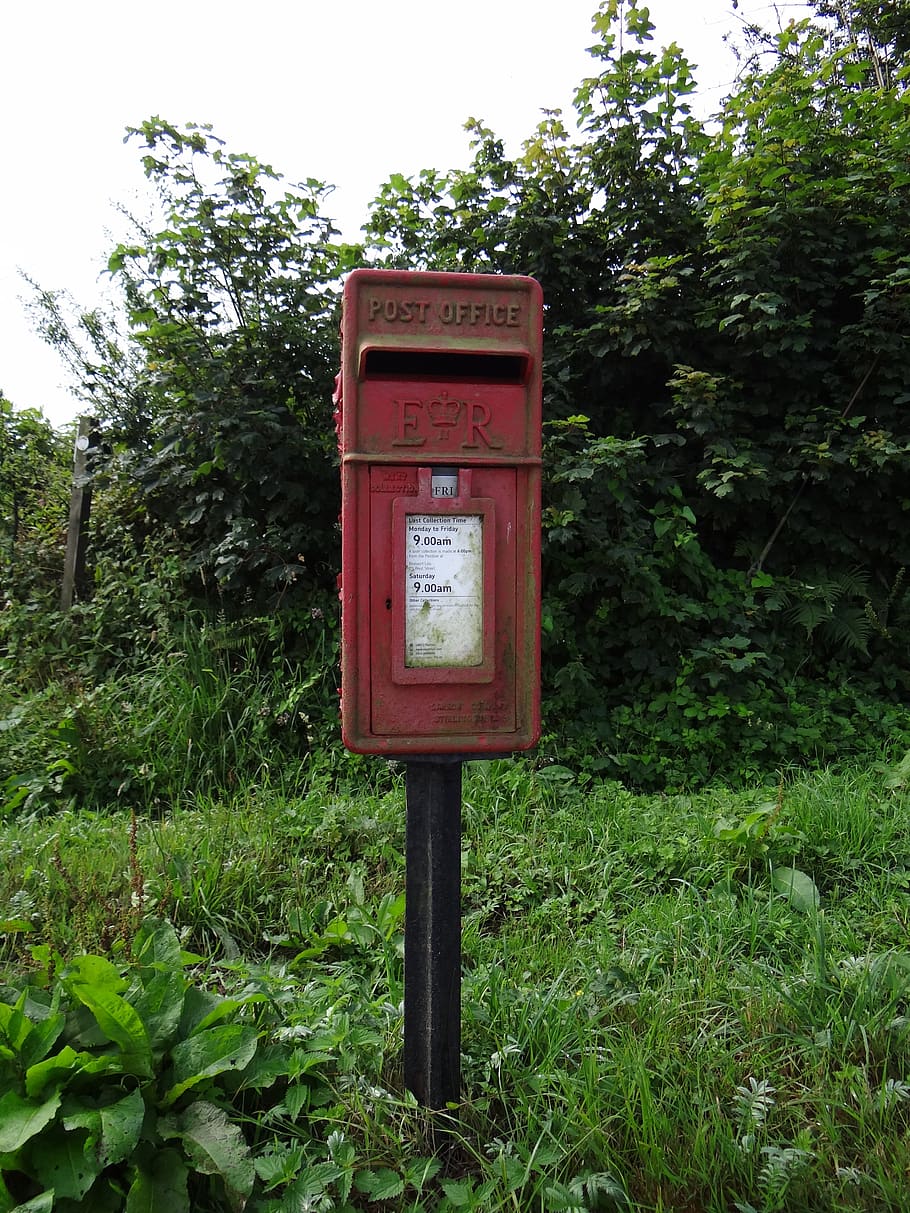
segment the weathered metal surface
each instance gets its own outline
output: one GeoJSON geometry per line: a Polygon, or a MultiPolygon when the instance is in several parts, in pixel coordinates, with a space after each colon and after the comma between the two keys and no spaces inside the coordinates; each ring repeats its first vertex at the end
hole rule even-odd
{"type": "Polygon", "coordinates": [[[345,744],[356,751],[391,754],[504,752],[533,746],[539,733],[540,414],[542,301],[538,283],[519,277],[356,270],[345,286],[342,368],[337,417],[342,468],[342,728],[345,744]]]}

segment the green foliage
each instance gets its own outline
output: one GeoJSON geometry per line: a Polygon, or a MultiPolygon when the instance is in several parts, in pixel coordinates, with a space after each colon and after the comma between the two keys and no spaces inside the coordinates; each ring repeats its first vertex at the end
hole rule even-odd
{"type": "Polygon", "coordinates": [[[281,177],[250,155],[228,152],[207,128],[180,128],[155,118],[128,133],[144,145],[143,166],[158,195],[165,226],[155,231],[136,223],[135,239],[115,248],[108,267],[121,291],[130,331],[124,339],[98,316],[79,317],[91,341],[84,350],[53,295],[38,296],[46,336],[60,346],[78,371],[82,392],[97,402],[115,449],[109,474],[130,480],[153,527],[162,529],[181,556],[186,588],[236,614],[249,607],[303,598],[329,584],[335,566],[337,499],[330,396],[337,360],[336,280],[357,252],[330,243],[332,224],[319,214],[326,188],[314,180],[279,193],[281,177]]]}
{"type": "MultiPolygon", "coordinates": [[[[52,681],[29,695],[0,693],[0,815],[16,812],[44,812],[74,805],[106,811],[118,803],[144,810],[159,809],[231,784],[253,773],[267,782],[286,780],[289,786],[303,778],[315,752],[332,743],[337,713],[331,633],[324,618],[307,616],[295,622],[295,642],[301,660],[292,658],[296,646],[285,640],[285,619],[273,617],[254,618],[227,628],[186,621],[155,641],[155,657],[147,651],[142,661],[94,684],[85,672],[85,681],[52,681]]],[[[87,609],[84,623],[96,621],[111,632],[119,621],[87,609]]],[[[103,649],[99,638],[86,639],[97,657],[103,649]]],[[[113,594],[104,593],[99,600],[110,611],[113,594]]],[[[124,582],[110,582],[123,602],[124,582]]],[[[75,642],[69,651],[79,660],[75,642]]]]}
{"type": "MultiPolygon", "coordinates": [[[[795,777],[742,791],[644,797],[554,764],[539,771],[518,761],[470,764],[464,787],[462,1097],[433,1127],[401,1086],[403,787],[398,776],[381,792],[359,780],[341,794],[324,780],[293,796],[252,783],[136,825],[132,863],[122,821],[79,813],[5,823],[0,842],[0,919],[9,985],[4,1024],[28,985],[23,1014],[33,1024],[67,1014],[61,1033],[34,1064],[47,1085],[30,1093],[21,1078],[11,1083],[35,1131],[21,1151],[64,1138],[70,1172],[104,1135],[89,1116],[140,1092],[156,1148],[104,1165],[82,1202],[98,1201],[109,1178],[119,1186],[109,1205],[122,1210],[140,1165],[149,1185],[176,1176],[200,1213],[232,1207],[217,1168],[224,1146],[255,1175],[246,1208],[271,1213],[310,1203],[339,1213],[379,1206],[396,1213],[637,1208],[654,1211],[690,1203],[704,1209],[837,1207],[855,1213],[902,1205],[907,1163],[908,962],[905,905],[910,856],[907,798],[895,769],[795,777]],[[73,944],[70,904],[53,889],[36,916],[23,899],[56,835],[72,877],[121,899],[142,896],[131,931],[107,941],[83,935],[93,959],[73,944]],[[146,913],[173,916],[180,945],[161,923],[135,929],[146,913]],[[170,1167],[157,1173],[153,1160],[166,1150],[170,1167]]],[[[35,1190],[22,1172],[6,1185],[20,1199],[35,1190]]]]}
{"type": "Polygon", "coordinates": [[[201,128],[182,131],[155,118],[129,133],[144,143],[143,167],[160,194],[168,226],[114,250],[108,267],[123,287],[134,341],[143,352],[152,418],[152,445],[129,468],[142,487],[147,507],[188,545],[188,568],[238,601],[251,598],[274,604],[294,588],[325,587],[333,570],[338,491],[332,480],[331,384],[338,356],[334,334],[335,292],[328,286],[346,265],[344,252],[328,244],[332,225],[318,214],[324,188],[315,180],[273,199],[279,176],[249,155],[222,152],[221,142],[201,128]]]}
{"type": "Polygon", "coordinates": [[[56,431],[37,410],[17,410],[0,394],[0,647],[0,674],[13,668],[27,637],[42,630],[41,615],[54,612],[59,598],[71,473],[71,438],[56,431]]]}
{"type": "Polygon", "coordinates": [[[47,570],[39,554],[57,541],[61,524],[65,524],[68,499],[69,446],[65,435],[57,432],[38,410],[18,410],[0,394],[0,556],[5,603],[25,597],[22,589],[47,570]]]}
{"type": "Polygon", "coordinates": [[[846,52],[850,69],[848,80],[858,85],[864,82],[883,87],[906,82],[906,75],[900,72],[907,64],[907,56],[910,51],[910,9],[904,0],[816,0],[815,7],[818,13],[834,22],[834,44],[846,52]]]}
{"type": "MultiPolygon", "coordinates": [[[[515,158],[481,120],[469,120],[473,156],[468,168],[391,177],[372,207],[367,254],[376,264],[537,275],[545,291],[544,687],[551,754],[583,756],[589,770],[663,787],[859,752],[905,737],[910,693],[907,507],[910,457],[904,348],[910,266],[907,92],[902,18],[867,4],[835,5],[840,31],[803,19],[775,38],[752,31],[754,56],[710,127],[691,117],[692,69],[679,46],[656,49],[646,8],[604,0],[594,18],[593,70],[574,97],[578,132],[550,111],[515,158]],[[891,65],[884,76],[847,32],[861,26],[891,65]]],[[[82,389],[114,427],[107,476],[110,508],[96,597],[73,644],[53,625],[32,645],[41,675],[54,642],[90,650],[90,678],[171,633],[183,593],[227,621],[287,609],[286,635],[314,638],[313,613],[325,621],[315,646],[328,659],[335,649],[331,583],[338,566],[337,481],[329,409],[336,350],[337,279],[364,251],[334,245],[317,181],[283,193],[279,176],[251,156],[227,152],[210,131],[152,119],[131,132],[164,211],[163,226],[141,227],[110,255],[110,271],[121,288],[130,332],[124,338],[101,316],[81,316],[83,352],[54,295],[41,297],[46,333],[81,370],[82,389]]]]}
{"type": "Polygon", "coordinates": [[[857,79],[851,50],[831,49],[811,22],[793,23],[772,46],[772,63],[748,72],[709,131],[687,112],[693,76],[678,47],[654,51],[647,11],[633,4],[603,3],[595,20],[597,73],[581,85],[575,101],[582,139],[573,143],[558,115],[549,115],[516,161],[508,161],[493,133],[475,122],[472,168],[410,182],[392,177],[376,202],[371,227],[383,255],[395,264],[535,273],[547,299],[545,361],[544,666],[550,718],[566,722],[593,767],[654,783],[707,777],[734,762],[742,771],[828,748],[837,734],[814,738],[802,717],[805,702],[830,702],[835,682],[853,681],[865,706],[887,729],[907,705],[906,492],[910,453],[901,334],[906,328],[908,123],[903,85],[857,79]]]}
{"type": "Polygon", "coordinates": [[[183,970],[188,961],[171,927],[149,919],[134,938],[134,965],[126,972],[99,956],[83,955],[65,966],[48,955],[53,975],[49,988],[28,987],[0,1006],[0,1056],[5,1094],[0,1102],[0,1196],[4,1208],[34,1207],[37,1199],[48,1209],[96,1208],[189,1210],[198,1199],[226,1198],[229,1207],[242,1207],[256,1180],[249,1147],[230,1115],[233,1096],[258,1051],[258,1030],[241,1022],[227,1023],[248,1000],[221,1000],[190,983],[183,970]]]}

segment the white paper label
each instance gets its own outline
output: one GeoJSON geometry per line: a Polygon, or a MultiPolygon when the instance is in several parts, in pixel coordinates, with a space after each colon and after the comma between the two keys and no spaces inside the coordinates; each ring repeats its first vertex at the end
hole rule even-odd
{"type": "Polygon", "coordinates": [[[406,515],[405,667],[468,667],[483,664],[483,515],[406,515]]]}
{"type": "Polygon", "coordinates": [[[438,472],[434,470],[431,479],[431,494],[433,498],[444,497],[453,498],[458,495],[458,471],[452,473],[438,472]]]}

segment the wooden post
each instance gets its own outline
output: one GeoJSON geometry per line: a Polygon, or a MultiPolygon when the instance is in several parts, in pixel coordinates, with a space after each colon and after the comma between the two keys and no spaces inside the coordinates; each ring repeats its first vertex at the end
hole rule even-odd
{"type": "Polygon", "coordinates": [[[74,467],[60,603],[61,612],[70,611],[75,596],[81,597],[85,590],[85,554],[91,505],[92,487],[88,472],[88,456],[97,439],[97,419],[89,417],[80,417],[74,452],[74,467]]]}

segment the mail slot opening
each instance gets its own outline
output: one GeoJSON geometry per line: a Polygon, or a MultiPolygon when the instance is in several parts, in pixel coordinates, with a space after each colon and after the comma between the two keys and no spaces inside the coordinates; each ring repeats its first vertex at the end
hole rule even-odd
{"type": "Polygon", "coordinates": [[[452,351],[435,352],[430,351],[370,349],[363,354],[362,378],[370,380],[381,379],[516,384],[523,384],[527,378],[529,358],[522,354],[485,353],[452,351]]]}

